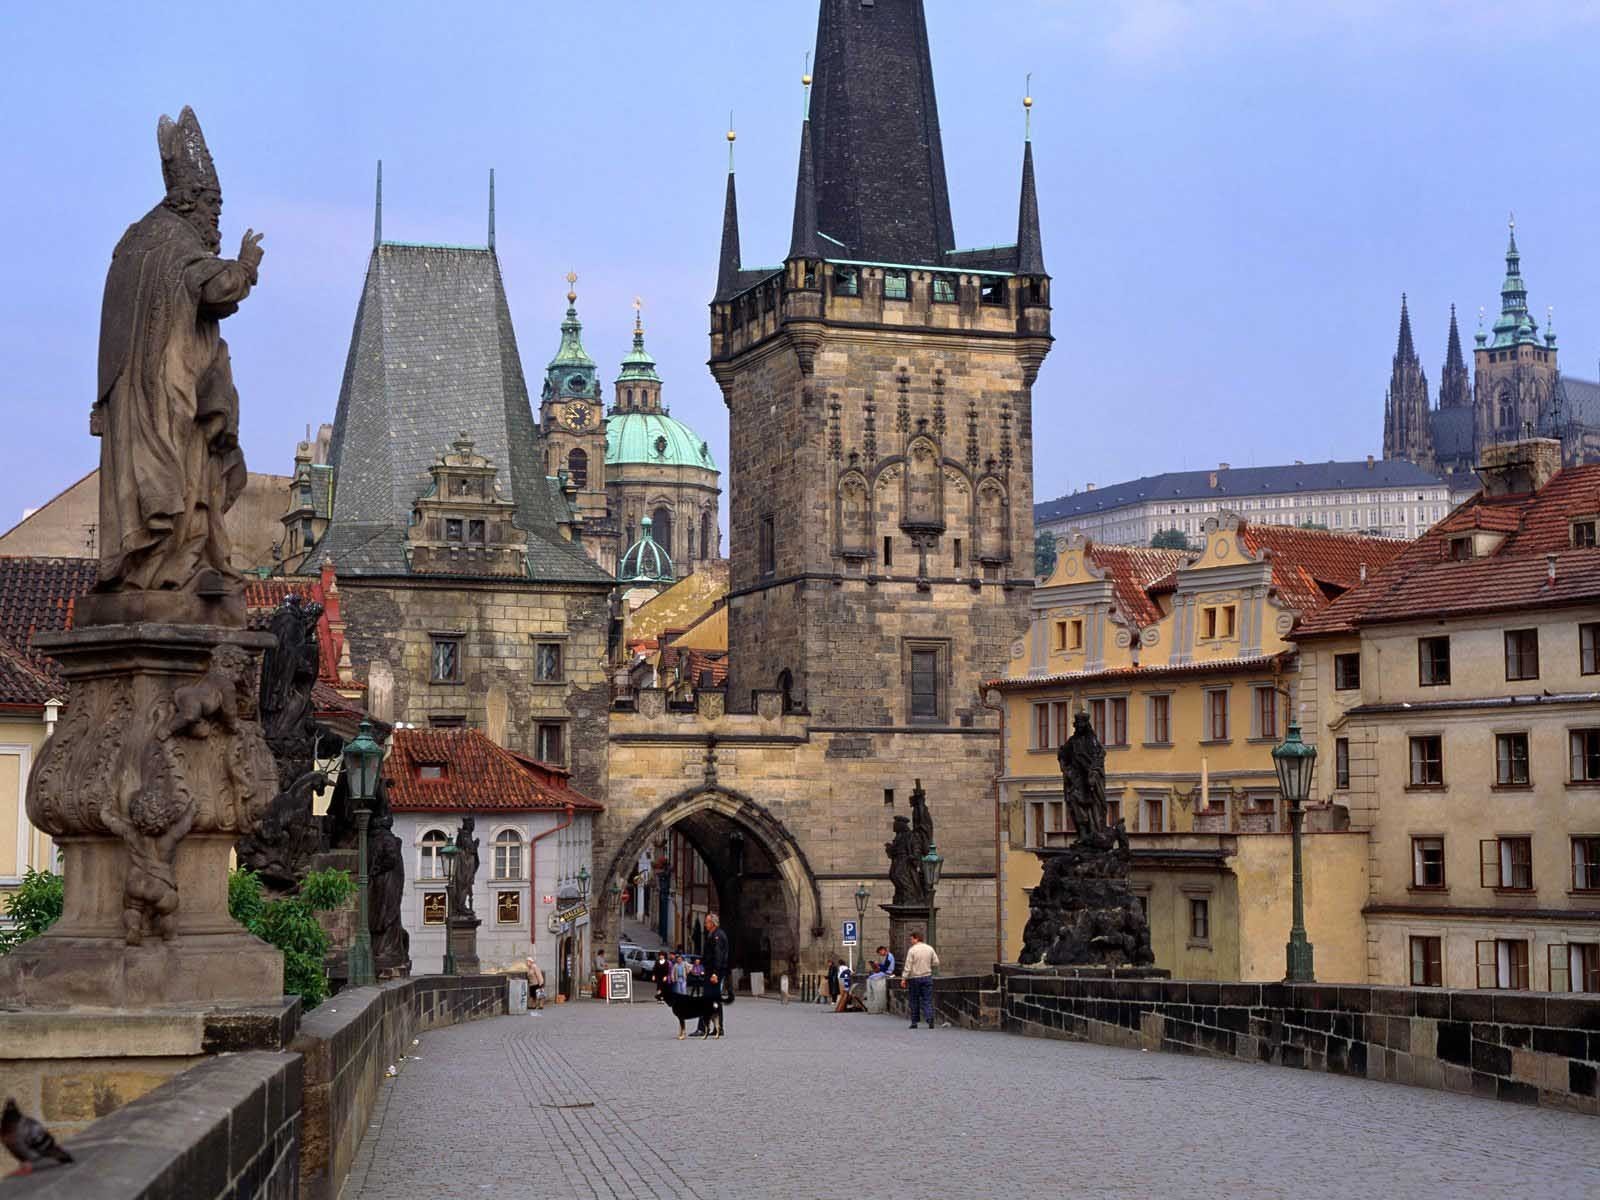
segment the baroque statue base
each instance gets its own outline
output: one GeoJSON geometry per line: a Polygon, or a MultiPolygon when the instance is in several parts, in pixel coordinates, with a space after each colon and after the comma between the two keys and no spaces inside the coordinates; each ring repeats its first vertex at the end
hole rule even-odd
{"type": "Polygon", "coordinates": [[[451,917],[448,922],[447,942],[449,951],[454,961],[455,973],[459,975],[475,975],[480,973],[481,965],[476,946],[476,934],[482,920],[475,916],[451,917]]]}
{"type": "Polygon", "coordinates": [[[1025,929],[1020,963],[1056,966],[1093,965],[1111,967],[1146,966],[1154,962],[1147,923],[1128,881],[1130,857],[1125,838],[1117,838],[1112,831],[1099,832],[1047,856],[1040,884],[1030,894],[1031,913],[1025,929]]]}
{"type": "MultiPolygon", "coordinates": [[[[888,943],[891,952],[895,955],[897,964],[902,964],[910,943],[910,933],[916,931],[927,939],[930,920],[937,916],[937,908],[922,904],[891,904],[878,905],[889,916],[890,928],[888,943]]],[[[857,961],[867,961],[871,956],[871,948],[863,946],[857,961]]]]}

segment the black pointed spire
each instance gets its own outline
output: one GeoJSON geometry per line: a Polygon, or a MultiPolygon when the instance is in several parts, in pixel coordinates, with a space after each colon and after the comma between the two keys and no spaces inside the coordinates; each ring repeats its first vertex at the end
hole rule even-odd
{"type": "Polygon", "coordinates": [[[1025,141],[1017,242],[1017,274],[1028,276],[1043,276],[1047,274],[1043,257],[1031,140],[1025,141]]]}
{"type": "Polygon", "coordinates": [[[842,247],[841,256],[887,263],[941,265],[955,247],[923,0],[821,0],[810,111],[813,132],[817,231],[842,247]]]}
{"type": "Polygon", "coordinates": [[[1396,356],[1396,362],[1410,362],[1416,358],[1409,318],[1406,296],[1403,292],[1396,356]]]}
{"type": "Polygon", "coordinates": [[[810,117],[803,121],[791,241],[787,259],[819,259],[823,257],[817,235],[818,224],[814,156],[810,117]]]}
{"type": "Polygon", "coordinates": [[[1446,371],[1453,369],[1465,369],[1465,364],[1460,341],[1457,322],[1455,304],[1450,306],[1450,318],[1448,335],[1447,354],[1445,366],[1446,371]]]}
{"type": "MultiPolygon", "coordinates": [[[[735,178],[731,165],[727,179],[717,290],[714,300],[720,301],[728,299],[738,291],[738,279],[741,259],[735,178]]],[[[733,135],[730,130],[730,142],[733,135]]]]}
{"type": "Polygon", "coordinates": [[[1468,370],[1465,363],[1458,330],[1455,307],[1452,303],[1448,336],[1447,355],[1440,379],[1439,404],[1441,408],[1471,407],[1472,397],[1468,370]]]}

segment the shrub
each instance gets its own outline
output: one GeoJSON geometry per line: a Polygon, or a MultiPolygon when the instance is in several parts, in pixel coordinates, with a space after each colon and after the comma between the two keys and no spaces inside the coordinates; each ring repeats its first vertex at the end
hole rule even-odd
{"type": "Polygon", "coordinates": [[[1152,538],[1150,545],[1154,548],[1182,550],[1186,551],[1192,548],[1185,533],[1181,529],[1172,528],[1159,530],[1152,538]]]}
{"type": "Polygon", "coordinates": [[[316,913],[336,909],[354,895],[357,887],[346,870],[326,870],[307,874],[297,895],[266,901],[258,878],[249,870],[234,870],[229,877],[229,913],[254,934],[283,952],[285,992],[301,996],[305,1010],[313,1009],[328,996],[328,983],[325,962],[330,938],[316,919],[316,913]]]}
{"type": "Polygon", "coordinates": [[[64,901],[63,878],[48,871],[39,872],[29,867],[20,886],[7,900],[6,915],[13,924],[8,927],[0,927],[0,955],[7,954],[17,946],[43,933],[62,915],[64,901]]]}

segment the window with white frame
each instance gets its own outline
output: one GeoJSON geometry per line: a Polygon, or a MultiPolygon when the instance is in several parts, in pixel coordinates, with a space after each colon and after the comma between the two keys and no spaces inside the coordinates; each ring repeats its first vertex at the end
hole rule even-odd
{"type": "Polygon", "coordinates": [[[445,833],[438,829],[430,829],[424,833],[419,842],[419,851],[418,880],[437,880],[445,878],[445,863],[442,852],[449,840],[445,833]]]}
{"type": "Polygon", "coordinates": [[[1503,891],[1533,891],[1531,837],[1514,836],[1480,840],[1480,886],[1503,891]]]}
{"type": "Polygon", "coordinates": [[[1529,942],[1522,939],[1479,940],[1475,944],[1477,987],[1481,989],[1508,989],[1525,990],[1529,988],[1529,942]]]}
{"type": "Polygon", "coordinates": [[[523,839],[518,831],[509,829],[501,831],[496,835],[493,848],[494,854],[493,876],[495,880],[520,880],[523,876],[522,864],[523,854],[523,839]]]}

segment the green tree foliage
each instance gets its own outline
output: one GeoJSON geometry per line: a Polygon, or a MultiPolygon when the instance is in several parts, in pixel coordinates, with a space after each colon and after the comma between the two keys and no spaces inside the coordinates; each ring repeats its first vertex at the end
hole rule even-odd
{"type": "Polygon", "coordinates": [[[1054,533],[1040,529],[1036,534],[1035,547],[1035,571],[1036,577],[1042,578],[1047,576],[1054,570],[1057,558],[1054,533]]]}
{"type": "Polygon", "coordinates": [[[255,873],[236,869],[229,876],[229,914],[253,934],[284,952],[285,992],[301,996],[305,1009],[314,1008],[327,997],[329,985],[324,962],[329,946],[329,937],[316,918],[316,913],[335,910],[355,894],[356,887],[348,872],[337,869],[308,873],[297,895],[267,901],[255,873]]]}
{"type": "Polygon", "coordinates": [[[1298,524],[1298,528],[1305,529],[1327,531],[1330,527],[1324,523],[1311,521],[1304,521],[1298,524]]]}
{"type": "Polygon", "coordinates": [[[1172,528],[1160,530],[1152,537],[1150,545],[1154,548],[1179,550],[1186,551],[1192,548],[1186,535],[1182,530],[1172,528]]]}
{"type": "Polygon", "coordinates": [[[43,933],[62,915],[64,901],[63,878],[48,871],[39,872],[29,867],[20,886],[6,901],[6,915],[13,924],[7,927],[0,927],[0,955],[7,954],[17,946],[43,933]]]}

